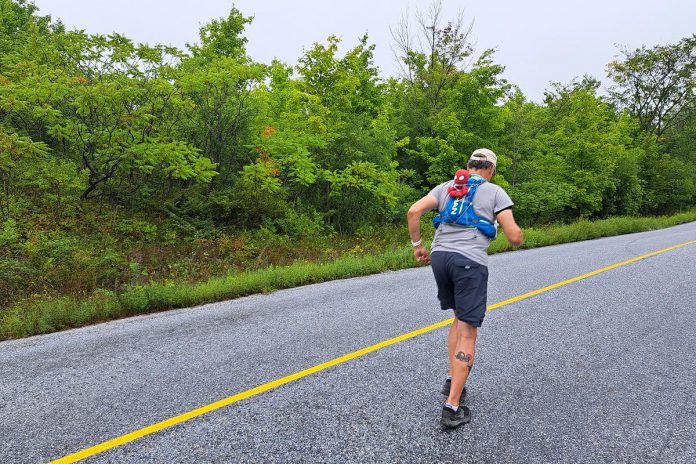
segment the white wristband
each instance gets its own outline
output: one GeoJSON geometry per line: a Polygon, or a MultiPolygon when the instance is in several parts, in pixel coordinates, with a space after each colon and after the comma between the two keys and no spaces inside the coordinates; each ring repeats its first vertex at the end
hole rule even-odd
{"type": "Polygon", "coordinates": [[[420,240],[413,242],[415,241],[411,241],[412,245],[414,248],[420,246],[422,244],[422,240],[418,239],[420,240]]]}

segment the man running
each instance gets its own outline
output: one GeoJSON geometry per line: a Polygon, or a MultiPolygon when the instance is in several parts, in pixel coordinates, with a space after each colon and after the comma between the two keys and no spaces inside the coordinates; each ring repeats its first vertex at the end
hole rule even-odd
{"type": "Polygon", "coordinates": [[[487,249],[496,232],[495,220],[499,223],[508,241],[515,247],[523,243],[523,233],[514,220],[512,210],[513,202],[502,188],[489,182],[496,170],[497,156],[489,149],[476,149],[467,163],[468,172],[463,170],[457,171],[455,179],[439,185],[411,206],[408,212],[408,226],[415,257],[420,262],[431,263],[438,290],[438,297],[442,310],[453,309],[455,317],[448,334],[449,374],[442,391],[447,397],[442,413],[441,425],[448,427],[455,427],[470,422],[470,410],[462,404],[465,393],[465,384],[474,363],[477,329],[482,325],[486,309],[488,272],[487,265],[487,249]],[[434,208],[440,212],[434,222],[437,228],[431,247],[432,256],[420,241],[420,217],[434,208]]]}

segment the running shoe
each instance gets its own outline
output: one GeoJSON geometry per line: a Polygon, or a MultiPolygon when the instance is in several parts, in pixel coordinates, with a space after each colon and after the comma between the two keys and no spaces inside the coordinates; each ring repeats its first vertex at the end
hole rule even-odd
{"type": "Polygon", "coordinates": [[[457,411],[455,411],[449,407],[445,405],[442,411],[441,426],[449,428],[455,428],[466,423],[470,422],[471,418],[470,411],[468,407],[464,406],[460,406],[457,411]]]}
{"type": "MultiPolygon", "coordinates": [[[[449,397],[451,385],[451,379],[446,379],[446,380],[442,388],[441,393],[447,397],[449,397]]],[[[462,393],[460,400],[460,404],[461,403],[463,402],[466,395],[466,387],[464,387],[462,393]]]]}

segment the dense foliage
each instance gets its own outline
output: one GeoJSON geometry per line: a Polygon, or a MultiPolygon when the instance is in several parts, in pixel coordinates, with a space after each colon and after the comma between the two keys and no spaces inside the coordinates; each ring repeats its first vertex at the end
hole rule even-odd
{"type": "Polygon", "coordinates": [[[696,203],[696,118],[694,94],[695,35],[676,44],[627,51],[608,67],[613,83],[608,98],[600,94],[598,81],[588,77],[564,85],[555,84],[541,105],[527,100],[517,88],[506,81],[491,49],[474,58],[462,20],[446,23],[437,15],[420,20],[426,49],[414,48],[407,28],[394,34],[404,73],[400,78],[382,78],[373,62],[374,47],[364,35],[345,53],[339,53],[340,40],[333,36],[306,49],[296,64],[254,62],[247,54],[244,27],[251,21],[237,10],[200,28],[200,40],[182,50],[167,46],[136,44],[120,34],[96,35],[67,30],[24,0],[0,0],[0,306],[33,294],[89,294],[97,289],[116,290],[154,280],[195,280],[237,269],[260,267],[299,259],[327,259],[341,252],[383,245],[383,233],[402,223],[407,206],[433,186],[448,179],[476,147],[487,146],[499,154],[499,173],[494,181],[507,188],[517,206],[514,212],[524,226],[612,216],[673,213],[696,203]]]}

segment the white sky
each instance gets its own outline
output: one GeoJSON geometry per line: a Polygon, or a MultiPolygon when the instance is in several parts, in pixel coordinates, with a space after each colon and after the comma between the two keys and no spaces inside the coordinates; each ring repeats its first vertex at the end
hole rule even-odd
{"type": "MultiPolygon", "coordinates": [[[[696,0],[597,0],[575,1],[549,0],[496,0],[478,1],[444,0],[445,19],[454,18],[458,10],[464,10],[467,20],[474,19],[473,36],[478,54],[488,48],[497,48],[496,62],[506,66],[505,76],[510,82],[519,86],[527,97],[539,102],[550,81],[568,82],[574,77],[589,74],[606,82],[605,65],[618,54],[617,44],[635,48],[643,44],[650,46],[675,42],[696,32],[696,0]]],[[[396,74],[398,68],[393,57],[389,27],[394,27],[406,11],[427,10],[431,0],[346,0],[342,1],[320,0],[197,0],[33,0],[42,13],[58,17],[70,28],[79,28],[91,33],[119,32],[138,42],[165,43],[180,47],[197,40],[200,25],[212,19],[227,16],[232,3],[246,16],[255,16],[253,23],[247,27],[247,50],[255,60],[268,63],[275,57],[294,65],[302,49],[333,34],[343,38],[343,50],[353,46],[364,32],[369,33],[371,43],[376,43],[375,61],[384,76],[396,74]]]]}

